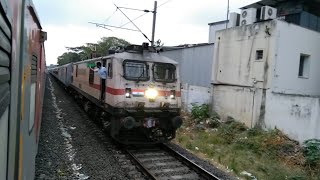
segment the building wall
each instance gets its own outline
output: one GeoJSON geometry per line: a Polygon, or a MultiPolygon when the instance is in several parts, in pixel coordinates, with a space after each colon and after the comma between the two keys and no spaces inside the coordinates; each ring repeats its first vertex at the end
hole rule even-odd
{"type": "Polygon", "coordinates": [[[181,89],[182,95],[182,106],[184,110],[189,111],[191,110],[192,106],[194,103],[199,105],[204,104],[211,104],[211,98],[212,100],[211,94],[212,96],[211,88],[209,87],[193,86],[188,84],[184,84],[183,87],[182,91],[181,89]]]}
{"type": "Polygon", "coordinates": [[[264,95],[265,90],[261,89],[252,88],[246,87],[233,86],[223,85],[215,85],[213,88],[213,101],[212,105],[214,111],[216,112],[224,119],[231,117],[243,123],[249,127],[253,127],[258,125],[260,126],[264,126],[264,119],[261,115],[264,111],[264,104],[265,100],[264,95]]]}
{"type": "Polygon", "coordinates": [[[216,39],[214,57],[214,61],[212,69],[212,82],[216,84],[223,84],[243,86],[249,87],[268,88],[270,87],[271,79],[271,72],[273,64],[276,36],[275,32],[276,30],[276,24],[273,20],[268,22],[260,23],[252,25],[236,27],[216,32],[216,39]],[[263,51],[263,58],[257,61],[256,54],[259,50],[263,51]]]}
{"type": "Polygon", "coordinates": [[[319,49],[320,45],[320,33],[315,31],[310,30],[296,25],[280,21],[277,21],[278,36],[277,43],[276,61],[272,87],[273,92],[288,94],[295,94],[316,96],[320,95],[320,85],[319,81],[320,73],[320,53],[319,49]],[[310,63],[309,70],[309,78],[299,78],[298,76],[300,57],[300,53],[310,55],[309,59],[310,63]]]}
{"type": "Polygon", "coordinates": [[[180,67],[180,71],[181,83],[184,84],[194,85],[195,86],[210,87],[211,81],[212,62],[213,56],[214,47],[213,43],[208,45],[200,46],[180,49],[176,50],[165,51],[161,53],[161,54],[170,58],[178,62],[180,67]]]}
{"type": "Polygon", "coordinates": [[[307,139],[316,138],[320,139],[320,133],[319,129],[320,125],[320,98],[299,96],[293,95],[289,95],[273,93],[269,91],[266,96],[267,102],[266,100],[265,123],[267,128],[277,128],[281,130],[287,134],[291,138],[302,142],[307,139]]]}
{"type": "Polygon", "coordinates": [[[320,76],[320,54],[319,50],[320,44],[320,33],[278,20],[270,21],[247,26],[238,27],[217,32],[215,47],[212,80],[214,84],[213,89],[213,109],[224,117],[230,116],[246,124],[247,126],[252,127],[257,125],[266,128],[277,128],[281,130],[290,137],[300,142],[312,138],[320,138],[320,99],[319,95],[320,91],[320,85],[317,78],[320,76]],[[309,55],[310,66],[309,67],[309,76],[305,78],[298,77],[299,66],[300,62],[300,54],[305,54],[309,55]],[[263,50],[263,56],[262,60],[255,60],[256,50],[263,50]]]}
{"type": "Polygon", "coordinates": [[[183,86],[182,93],[182,103],[184,110],[189,111],[192,107],[191,103],[206,104],[211,104],[211,75],[214,44],[209,44],[211,45],[200,46],[168,51],[163,52],[162,55],[166,56],[178,62],[180,67],[180,72],[181,82],[183,86]]]}
{"type": "Polygon", "coordinates": [[[226,29],[226,26],[227,22],[225,22],[217,24],[209,25],[209,43],[215,43],[216,39],[216,37],[215,33],[220,30],[225,29],[226,29]]]}

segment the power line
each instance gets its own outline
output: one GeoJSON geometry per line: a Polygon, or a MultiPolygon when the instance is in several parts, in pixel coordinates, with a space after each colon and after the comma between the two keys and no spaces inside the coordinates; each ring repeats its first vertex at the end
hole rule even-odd
{"type": "MultiPolygon", "coordinates": [[[[148,13],[148,12],[145,13],[133,19],[132,21],[134,21],[140,18],[148,13]]],[[[130,21],[122,25],[119,26],[122,27],[130,23],[130,21]]]]}
{"type": "Polygon", "coordinates": [[[123,7],[117,7],[119,8],[131,10],[139,11],[148,12],[146,13],[150,12],[154,12],[153,11],[145,9],[144,10],[140,9],[133,8],[123,7]]]}
{"type": "Polygon", "coordinates": [[[115,26],[103,24],[91,22],[88,22],[88,23],[96,25],[98,27],[104,28],[109,30],[112,31],[111,29],[107,28],[108,27],[116,28],[121,29],[132,31],[140,32],[140,31],[133,29],[126,28],[115,26]]]}
{"type": "Polygon", "coordinates": [[[116,13],[117,9],[105,20],[105,23],[107,23],[110,18],[116,13]]]}
{"type": "Polygon", "coordinates": [[[166,4],[171,1],[173,0],[167,0],[167,1],[161,4],[156,8],[158,8],[166,4]]]}
{"type": "Polygon", "coordinates": [[[133,24],[140,32],[148,41],[152,43],[152,42],[140,29],[137,25],[133,22],[132,21],[119,7],[115,4],[114,4],[117,8],[117,10],[118,8],[120,12],[133,24]]]}
{"type": "MultiPolygon", "coordinates": [[[[150,12],[154,12],[153,11],[149,11],[147,12],[146,12],[143,14],[132,20],[133,21],[134,21],[142,17],[148,13],[150,12]]],[[[157,9],[162,6],[166,4],[171,1],[173,0],[167,0],[167,1],[163,3],[158,6],[157,5],[157,9]]],[[[122,27],[132,22],[130,22],[130,21],[122,25],[119,26],[122,27]]],[[[132,8],[125,8],[128,9],[134,9],[132,8]]],[[[124,8],[123,6],[122,8],[124,8]]]]}

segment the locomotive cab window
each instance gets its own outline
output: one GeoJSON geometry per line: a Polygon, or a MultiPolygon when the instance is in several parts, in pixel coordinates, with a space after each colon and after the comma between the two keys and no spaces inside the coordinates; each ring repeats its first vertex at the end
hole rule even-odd
{"type": "Polygon", "coordinates": [[[171,82],[175,82],[176,80],[176,68],[173,64],[163,63],[155,63],[153,66],[152,71],[153,69],[153,77],[155,81],[162,82],[166,82],[170,83],[171,82]]]}
{"type": "Polygon", "coordinates": [[[146,62],[141,61],[126,60],[123,64],[124,78],[128,80],[142,81],[146,81],[149,80],[149,75],[148,66],[146,62]]]}

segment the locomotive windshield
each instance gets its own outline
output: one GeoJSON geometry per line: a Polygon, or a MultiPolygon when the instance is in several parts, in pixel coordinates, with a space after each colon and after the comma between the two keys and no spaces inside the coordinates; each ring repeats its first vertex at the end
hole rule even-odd
{"type": "Polygon", "coordinates": [[[163,63],[155,63],[153,67],[153,77],[155,81],[162,82],[175,82],[176,80],[176,68],[173,64],[163,63]]]}
{"type": "Polygon", "coordinates": [[[147,65],[145,62],[133,61],[128,60],[123,63],[124,73],[124,78],[129,80],[144,81],[149,80],[149,74],[147,65]]]}

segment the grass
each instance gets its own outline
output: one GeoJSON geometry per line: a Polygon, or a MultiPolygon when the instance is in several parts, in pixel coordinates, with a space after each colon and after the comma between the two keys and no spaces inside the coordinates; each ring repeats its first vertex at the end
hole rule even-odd
{"type": "Polygon", "coordinates": [[[208,120],[204,123],[202,123],[206,128],[197,128],[197,123],[190,118],[185,121],[184,126],[177,131],[177,135],[174,142],[196,154],[209,160],[213,163],[222,165],[239,177],[245,179],[252,179],[247,176],[241,175],[241,172],[245,171],[250,173],[258,179],[263,179],[282,180],[286,179],[293,180],[320,180],[320,172],[319,168],[314,168],[312,169],[306,166],[301,147],[296,142],[289,139],[278,130],[273,130],[267,132],[257,128],[251,129],[247,129],[243,124],[233,121],[232,120],[224,123],[221,122],[217,123],[217,118],[214,118],[213,123],[208,120]],[[208,128],[211,125],[216,128],[208,128]]]}

